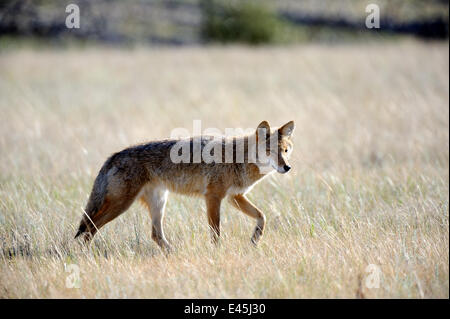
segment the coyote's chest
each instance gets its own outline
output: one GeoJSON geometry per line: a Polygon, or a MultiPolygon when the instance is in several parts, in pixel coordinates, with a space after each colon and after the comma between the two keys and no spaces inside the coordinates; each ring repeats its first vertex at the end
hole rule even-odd
{"type": "Polygon", "coordinates": [[[273,170],[264,175],[259,173],[259,171],[256,167],[256,170],[250,170],[246,176],[237,183],[232,184],[226,191],[227,195],[245,194],[251,190],[256,184],[269,175],[274,172],[273,170]]]}

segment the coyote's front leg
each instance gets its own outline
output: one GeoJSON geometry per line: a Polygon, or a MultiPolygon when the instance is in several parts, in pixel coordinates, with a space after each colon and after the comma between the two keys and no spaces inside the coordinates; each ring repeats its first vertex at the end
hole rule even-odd
{"type": "Polygon", "coordinates": [[[213,243],[217,244],[220,236],[220,207],[222,199],[222,196],[219,196],[213,193],[214,194],[206,194],[205,198],[208,218],[208,222],[211,229],[212,235],[212,239],[213,243]]]}
{"type": "Polygon", "coordinates": [[[265,215],[252,203],[242,194],[238,194],[230,197],[230,201],[232,205],[240,210],[244,213],[256,219],[257,221],[257,225],[251,240],[253,244],[257,244],[259,240],[263,233],[266,221],[265,215]]]}

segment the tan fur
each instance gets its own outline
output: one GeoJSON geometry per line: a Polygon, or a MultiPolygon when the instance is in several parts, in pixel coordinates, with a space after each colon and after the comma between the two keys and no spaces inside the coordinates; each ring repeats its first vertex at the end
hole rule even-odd
{"type": "Polygon", "coordinates": [[[114,154],[105,162],[96,179],[76,237],[82,234],[86,241],[90,240],[101,227],[121,214],[130,206],[137,197],[147,206],[152,219],[152,238],[163,248],[168,249],[169,245],[164,235],[163,224],[164,212],[168,191],[193,196],[204,196],[206,203],[208,222],[212,232],[213,241],[217,242],[220,235],[220,208],[222,200],[228,196],[233,206],[257,220],[257,225],[251,241],[256,244],[263,233],[265,225],[265,215],[246,198],[245,194],[259,181],[271,172],[262,169],[263,165],[259,162],[260,154],[258,153],[256,163],[252,163],[249,157],[248,149],[256,143],[262,143],[266,155],[270,157],[270,166],[281,174],[291,169],[287,161],[293,146],[291,139],[294,125],[292,121],[275,130],[271,130],[267,122],[263,121],[253,135],[221,139],[217,140],[207,136],[202,137],[202,149],[209,141],[223,150],[221,163],[192,162],[193,157],[191,148],[191,161],[187,163],[174,163],[170,157],[170,150],[178,142],[187,143],[192,146],[193,139],[156,141],[131,147],[114,154]],[[244,162],[238,163],[235,155],[231,163],[225,163],[225,145],[232,145],[235,151],[240,143],[245,144],[244,162]]]}

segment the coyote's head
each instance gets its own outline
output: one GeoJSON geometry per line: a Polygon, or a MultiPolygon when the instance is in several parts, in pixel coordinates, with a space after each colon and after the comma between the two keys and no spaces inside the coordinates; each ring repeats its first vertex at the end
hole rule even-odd
{"type": "Polygon", "coordinates": [[[293,148],[293,143],[291,139],[295,126],[293,121],[289,122],[277,129],[271,130],[268,121],[263,121],[258,126],[256,132],[256,138],[258,146],[258,163],[266,164],[259,167],[271,167],[280,173],[287,173],[291,168],[288,161],[293,148]],[[264,154],[264,149],[265,151],[265,157],[264,154]]]}

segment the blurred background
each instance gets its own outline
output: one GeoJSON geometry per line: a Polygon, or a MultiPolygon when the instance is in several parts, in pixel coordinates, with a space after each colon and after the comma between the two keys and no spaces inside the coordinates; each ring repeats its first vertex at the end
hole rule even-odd
{"type": "Polygon", "coordinates": [[[0,4],[0,36],[4,47],[9,39],[23,38],[31,40],[37,39],[59,44],[72,40],[123,45],[132,45],[138,43],[157,45],[196,45],[217,42],[225,43],[236,42],[255,44],[270,43],[295,43],[309,41],[325,41],[330,42],[343,41],[370,40],[374,38],[409,35],[425,39],[448,39],[448,22],[449,2],[445,0],[398,0],[394,1],[380,0],[375,1],[355,0],[304,0],[300,1],[290,0],[265,1],[237,0],[226,1],[220,0],[83,0],[71,1],[49,0],[2,0],[0,4]],[[81,12],[81,29],[67,29],[65,25],[66,12],[65,7],[71,3],[77,4],[81,12]],[[365,8],[369,3],[376,3],[380,8],[381,28],[369,30],[365,26],[366,13],[365,8]]]}
{"type": "Polygon", "coordinates": [[[275,1],[137,0],[0,0],[0,298],[107,298],[111,297],[214,298],[449,298],[449,3],[445,0],[279,0],[275,1]],[[178,249],[167,259],[151,240],[151,223],[146,209],[138,204],[102,229],[89,251],[80,251],[73,238],[95,178],[107,156],[133,144],[170,136],[172,129],[183,127],[192,132],[193,120],[202,120],[202,128],[254,128],[264,119],[275,127],[294,119],[296,124],[290,174],[273,174],[254,188],[247,196],[267,215],[267,226],[261,246],[256,250],[248,245],[254,222],[224,202],[221,222],[223,241],[218,251],[210,243],[203,200],[171,194],[167,207],[165,234],[178,249]],[[82,271],[80,289],[66,289],[65,264],[77,263],[82,271]],[[383,273],[379,289],[368,289],[362,284],[369,264],[378,265],[383,273]],[[366,29],[367,5],[376,4],[380,10],[380,29],[366,29]],[[67,5],[77,4],[80,11],[80,28],[66,28],[67,5]]]}

